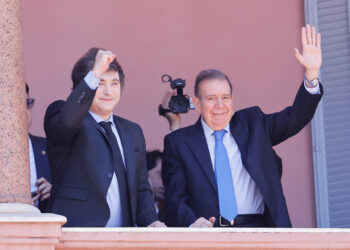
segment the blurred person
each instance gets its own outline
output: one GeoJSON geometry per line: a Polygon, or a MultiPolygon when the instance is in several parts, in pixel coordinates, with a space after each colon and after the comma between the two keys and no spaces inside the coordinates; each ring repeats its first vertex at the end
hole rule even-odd
{"type": "MultiPolygon", "coordinates": [[[[48,159],[46,147],[46,139],[42,137],[36,136],[29,133],[29,150],[30,172],[30,181],[31,185],[32,199],[33,203],[37,206],[41,212],[47,212],[48,200],[49,202],[51,187],[51,176],[48,159]]],[[[31,126],[32,120],[32,109],[35,103],[35,99],[29,96],[29,87],[26,83],[26,90],[27,96],[26,100],[27,106],[28,128],[31,126]]]]}
{"type": "Polygon", "coordinates": [[[45,129],[53,180],[52,194],[49,207],[52,212],[66,216],[68,220],[65,226],[72,227],[125,227],[140,226],[162,227],[166,226],[158,220],[155,210],[147,174],[145,144],[143,133],[139,125],[113,114],[114,110],[121,98],[125,77],[122,69],[115,56],[112,52],[96,48],[92,48],[74,64],[72,73],[73,89],[66,101],[55,101],[48,107],[45,117],[45,129]]]}
{"type": "Polygon", "coordinates": [[[269,114],[264,114],[258,106],[240,110],[235,112],[233,108],[233,99],[232,86],[228,77],[221,71],[212,69],[201,71],[197,76],[194,89],[195,96],[193,100],[196,110],[201,115],[195,124],[175,131],[167,135],[164,140],[164,149],[162,167],[162,174],[165,191],[166,224],[170,226],[189,227],[211,227],[215,226],[226,227],[292,227],[281,183],[282,162],[272,147],[296,134],[309,123],[313,116],[323,93],[322,87],[318,79],[322,59],[320,34],[316,34],[315,28],[308,25],[302,28],[301,36],[302,44],[302,54],[295,48],[295,55],[300,64],[305,68],[304,78],[292,106],[286,108],[280,112],[269,114]]]}
{"type": "Polygon", "coordinates": [[[162,154],[163,153],[158,150],[154,150],[146,153],[147,165],[148,172],[149,178],[150,183],[153,194],[154,201],[157,214],[160,221],[164,222],[164,188],[161,176],[161,162],[162,154]]]}

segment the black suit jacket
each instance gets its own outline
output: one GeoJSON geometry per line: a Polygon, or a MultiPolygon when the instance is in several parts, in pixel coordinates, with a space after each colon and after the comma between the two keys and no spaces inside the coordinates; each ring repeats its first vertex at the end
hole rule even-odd
{"type": "MultiPolygon", "coordinates": [[[[254,107],[241,110],[235,113],[230,122],[230,129],[240,151],[243,164],[261,192],[265,202],[265,215],[269,226],[284,227],[290,227],[291,225],[281,183],[282,165],[281,160],[276,154],[272,147],[283,141],[299,132],[312,118],[322,94],[312,95],[308,93],[302,84],[293,104],[280,112],[266,115],[258,107],[254,107]]],[[[166,136],[164,142],[164,150],[162,170],[163,181],[165,186],[166,222],[167,226],[182,226],[187,227],[200,217],[208,218],[214,216],[218,222],[219,210],[216,181],[203,128],[199,119],[196,124],[173,132],[166,136]]]]}
{"type": "MultiPolygon", "coordinates": [[[[66,102],[58,100],[49,106],[46,112],[44,125],[47,138],[47,145],[53,180],[52,192],[49,207],[52,212],[66,216],[68,220],[66,226],[77,227],[105,227],[110,215],[106,197],[113,175],[113,161],[112,148],[107,137],[102,129],[88,112],[95,95],[96,90],[91,90],[84,81],[72,91],[66,102]]],[[[157,220],[147,173],[145,153],[145,141],[141,128],[136,124],[119,117],[113,116],[122,144],[124,153],[132,219],[132,225],[146,226],[157,220]]]]}
{"type": "MultiPolygon", "coordinates": [[[[29,134],[32,144],[34,157],[36,168],[37,175],[37,179],[39,179],[43,177],[50,183],[52,183],[51,175],[50,170],[47,152],[46,147],[46,140],[45,138],[36,136],[29,134]]],[[[49,200],[47,199],[41,202],[39,197],[39,209],[42,213],[47,212],[48,212],[48,202],[49,200]]]]}

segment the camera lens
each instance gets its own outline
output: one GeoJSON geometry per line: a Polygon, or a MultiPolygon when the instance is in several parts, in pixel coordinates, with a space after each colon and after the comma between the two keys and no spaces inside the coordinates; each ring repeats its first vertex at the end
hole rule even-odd
{"type": "Polygon", "coordinates": [[[187,113],[189,108],[189,99],[185,96],[181,95],[183,96],[173,96],[170,100],[169,104],[169,108],[175,113],[187,113]]]}

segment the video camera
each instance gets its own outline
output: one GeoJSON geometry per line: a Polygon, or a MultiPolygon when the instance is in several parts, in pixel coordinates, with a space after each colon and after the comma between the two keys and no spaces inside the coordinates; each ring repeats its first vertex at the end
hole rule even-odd
{"type": "Polygon", "coordinates": [[[186,83],[184,79],[178,78],[174,80],[169,75],[165,74],[161,76],[162,83],[166,83],[169,82],[172,89],[176,89],[178,93],[174,96],[172,96],[169,102],[169,110],[165,109],[160,105],[158,109],[159,115],[163,115],[168,112],[179,113],[187,113],[188,111],[191,107],[191,101],[188,95],[184,95],[183,93],[183,89],[186,85],[186,83]]]}

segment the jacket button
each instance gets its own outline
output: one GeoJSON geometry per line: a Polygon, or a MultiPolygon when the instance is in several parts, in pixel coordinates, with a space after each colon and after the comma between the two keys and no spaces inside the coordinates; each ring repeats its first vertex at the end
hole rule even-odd
{"type": "Polygon", "coordinates": [[[114,174],[110,173],[106,176],[110,179],[114,176],[112,175],[114,174]]]}
{"type": "Polygon", "coordinates": [[[216,204],[215,202],[214,207],[217,208],[219,207],[217,202],[216,204]]]}

